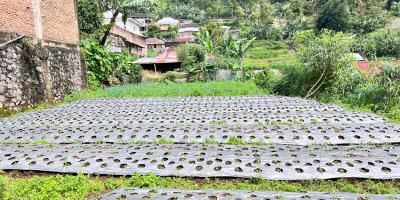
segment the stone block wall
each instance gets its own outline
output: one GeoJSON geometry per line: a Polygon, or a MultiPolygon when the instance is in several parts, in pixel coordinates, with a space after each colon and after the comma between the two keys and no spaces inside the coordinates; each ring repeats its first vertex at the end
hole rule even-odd
{"type": "Polygon", "coordinates": [[[0,48],[0,109],[7,109],[26,108],[45,101],[56,101],[61,99],[71,91],[78,90],[86,87],[85,70],[81,63],[81,55],[78,46],[68,46],[51,43],[45,45],[38,40],[33,38],[26,37],[22,39],[0,48]]]}

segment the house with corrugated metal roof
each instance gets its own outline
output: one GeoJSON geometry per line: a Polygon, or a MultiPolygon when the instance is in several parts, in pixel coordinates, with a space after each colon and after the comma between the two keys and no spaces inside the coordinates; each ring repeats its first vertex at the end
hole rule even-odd
{"type": "Polygon", "coordinates": [[[177,54],[172,48],[166,48],[166,50],[162,53],[153,58],[149,58],[147,57],[136,60],[133,64],[138,64],[142,66],[144,70],[153,70],[156,72],[163,72],[172,71],[176,69],[181,68],[181,63],[178,59],[177,54]]]}

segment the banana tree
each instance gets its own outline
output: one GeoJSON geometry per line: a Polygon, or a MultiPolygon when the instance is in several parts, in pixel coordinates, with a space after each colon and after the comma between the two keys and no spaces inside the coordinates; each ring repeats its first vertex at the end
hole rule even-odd
{"type": "Polygon", "coordinates": [[[256,39],[256,38],[249,39],[245,38],[243,39],[241,39],[237,40],[230,44],[229,49],[230,47],[230,52],[231,56],[239,60],[240,64],[240,68],[243,69],[243,59],[247,51],[249,50],[256,39]]]}
{"type": "Polygon", "coordinates": [[[213,34],[205,28],[203,27],[199,29],[199,33],[195,35],[198,41],[198,43],[204,46],[209,54],[214,55],[218,49],[218,48],[214,43],[213,39],[213,34]]]}

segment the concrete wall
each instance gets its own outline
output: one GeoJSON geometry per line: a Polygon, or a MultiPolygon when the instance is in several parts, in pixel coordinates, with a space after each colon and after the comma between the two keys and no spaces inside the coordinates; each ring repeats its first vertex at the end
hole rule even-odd
{"type": "MultiPolygon", "coordinates": [[[[44,101],[50,102],[60,100],[71,91],[78,90],[86,87],[86,74],[84,66],[81,65],[81,55],[78,47],[73,45],[67,46],[60,43],[47,43],[44,45],[40,43],[41,41],[34,38],[27,38],[27,37],[0,48],[0,109],[13,109],[30,107],[44,101]]],[[[8,34],[4,33],[0,33],[0,40],[5,38],[8,34]]]]}

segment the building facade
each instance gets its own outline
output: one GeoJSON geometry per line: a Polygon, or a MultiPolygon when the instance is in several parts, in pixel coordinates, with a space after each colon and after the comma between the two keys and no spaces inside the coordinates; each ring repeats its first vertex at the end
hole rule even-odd
{"type": "Polygon", "coordinates": [[[117,53],[126,52],[130,54],[135,54],[141,56],[146,56],[147,52],[146,37],[142,35],[132,33],[116,25],[111,29],[109,38],[111,42],[107,47],[107,49],[113,52],[119,52],[117,53]]]}
{"type": "Polygon", "coordinates": [[[81,89],[86,87],[86,72],[82,62],[79,46],[79,34],[77,14],[77,6],[75,0],[0,0],[0,109],[12,109],[30,107],[43,101],[55,101],[60,100],[66,95],[72,91],[81,89]]]}

